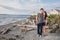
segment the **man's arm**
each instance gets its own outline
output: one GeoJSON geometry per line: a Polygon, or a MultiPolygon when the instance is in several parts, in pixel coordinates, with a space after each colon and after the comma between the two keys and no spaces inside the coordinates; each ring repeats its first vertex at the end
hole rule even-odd
{"type": "Polygon", "coordinates": [[[38,16],[36,16],[36,23],[40,22],[38,20],[38,16]]]}

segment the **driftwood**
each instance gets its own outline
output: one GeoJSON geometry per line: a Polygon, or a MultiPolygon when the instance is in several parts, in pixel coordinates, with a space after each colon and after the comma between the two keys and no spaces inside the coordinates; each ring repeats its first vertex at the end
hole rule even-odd
{"type": "Polygon", "coordinates": [[[34,28],[31,28],[27,26],[24,27],[24,29],[23,27],[21,32],[25,32],[26,34],[26,32],[34,30],[34,28]]]}
{"type": "Polygon", "coordinates": [[[6,29],[8,30],[4,30],[2,33],[2,34],[6,34],[12,30],[10,29],[6,29]]]}
{"type": "Polygon", "coordinates": [[[5,28],[4,30],[0,32],[0,34],[6,34],[10,32],[12,28],[16,27],[18,25],[13,25],[13,26],[9,28],[5,28]]]}
{"type": "Polygon", "coordinates": [[[59,25],[55,25],[56,27],[49,32],[52,33],[57,33],[55,32],[59,29],[59,25]]]}

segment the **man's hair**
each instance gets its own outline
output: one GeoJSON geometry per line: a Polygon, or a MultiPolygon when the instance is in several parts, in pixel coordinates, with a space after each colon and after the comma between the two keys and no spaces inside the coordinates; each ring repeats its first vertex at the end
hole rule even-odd
{"type": "Polygon", "coordinates": [[[40,10],[44,10],[42,7],[40,10]]]}

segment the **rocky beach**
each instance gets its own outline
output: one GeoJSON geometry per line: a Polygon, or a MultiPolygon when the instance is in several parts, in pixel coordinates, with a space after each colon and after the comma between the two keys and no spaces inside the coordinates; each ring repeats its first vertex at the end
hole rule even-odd
{"type": "Polygon", "coordinates": [[[60,40],[60,0],[0,0],[0,40],[60,40]]]}
{"type": "MultiPolygon", "coordinates": [[[[60,32],[59,34],[60,29],[59,31],[56,32],[58,33],[51,33],[47,32],[47,36],[43,37],[38,37],[37,32],[37,26],[32,24],[33,23],[28,22],[27,19],[23,19],[25,20],[16,21],[18,22],[11,23],[4,25],[0,25],[0,40],[60,40],[60,32]]],[[[47,30],[48,32],[48,29],[47,30]]]]}

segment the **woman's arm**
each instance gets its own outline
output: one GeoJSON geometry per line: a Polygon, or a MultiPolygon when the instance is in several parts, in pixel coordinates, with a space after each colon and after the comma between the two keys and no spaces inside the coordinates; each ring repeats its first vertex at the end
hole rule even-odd
{"type": "Polygon", "coordinates": [[[48,22],[48,17],[46,17],[46,26],[48,22]]]}

